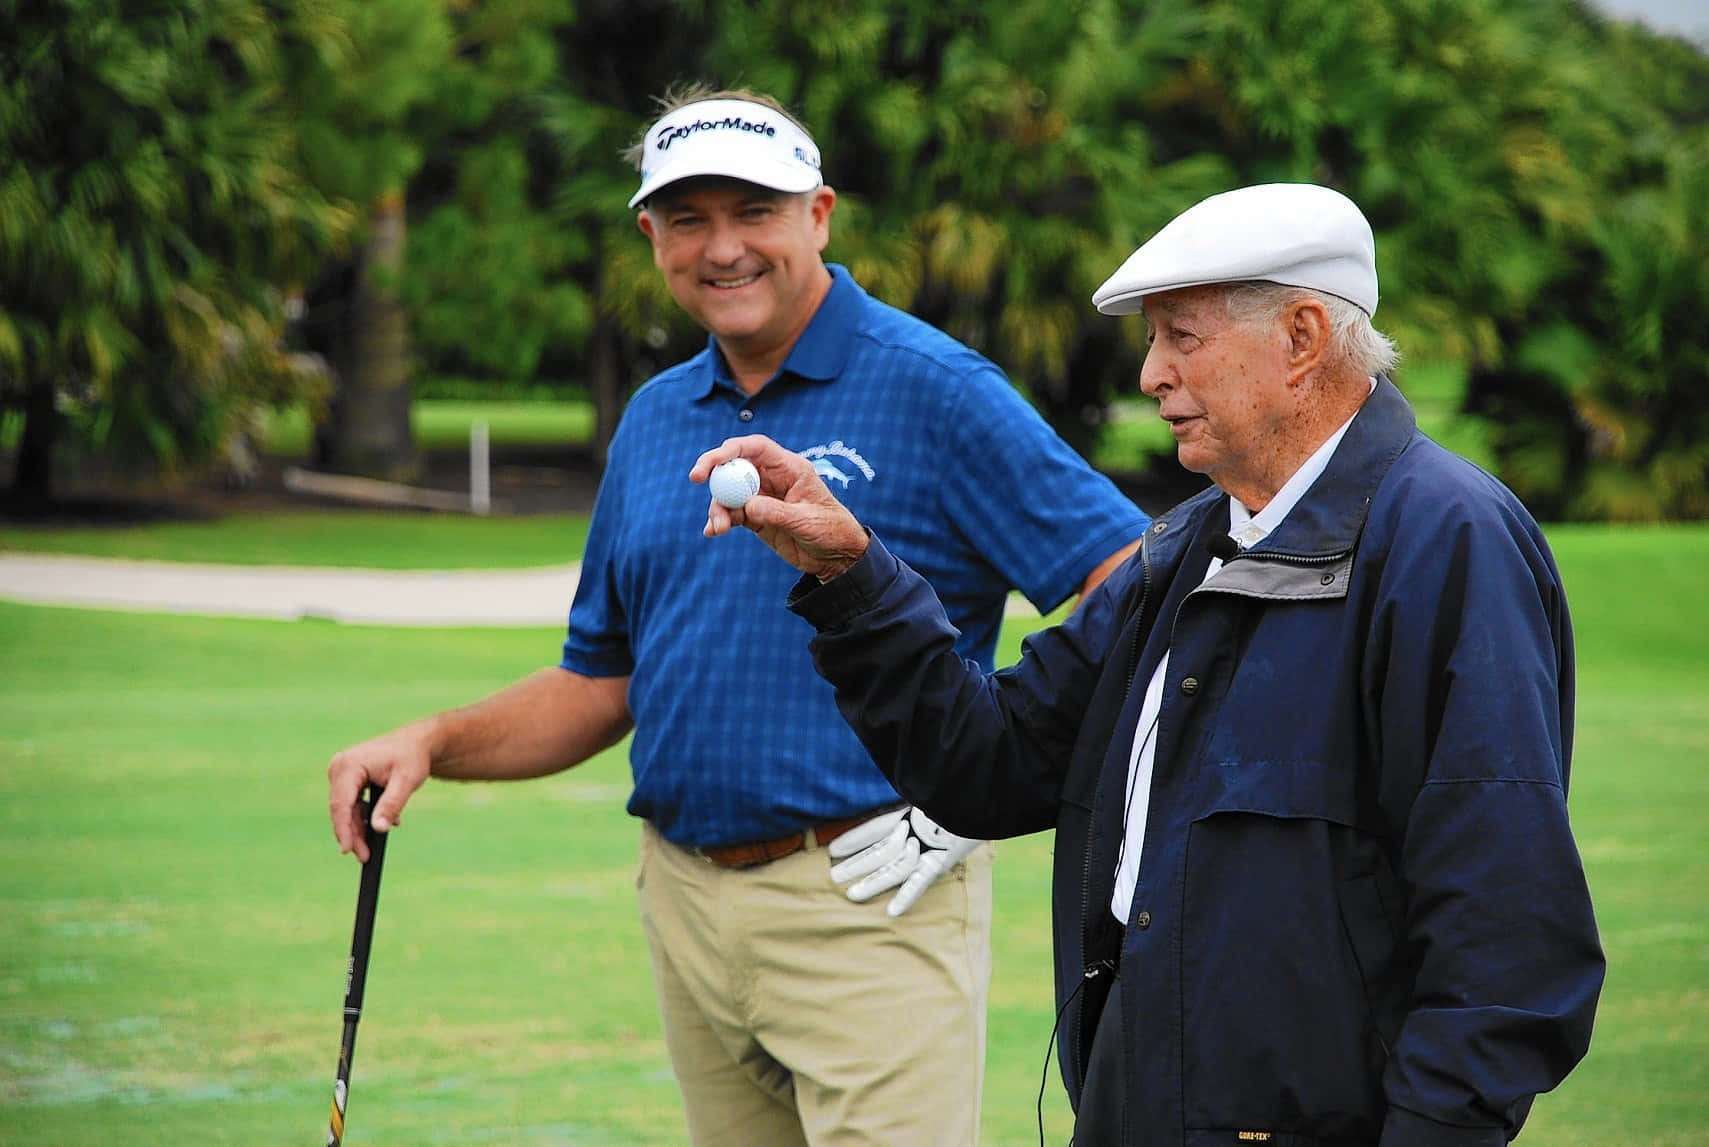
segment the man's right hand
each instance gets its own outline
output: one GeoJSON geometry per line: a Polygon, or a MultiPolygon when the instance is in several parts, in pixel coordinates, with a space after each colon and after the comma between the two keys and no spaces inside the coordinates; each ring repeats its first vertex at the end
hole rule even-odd
{"type": "Polygon", "coordinates": [[[335,753],[328,766],[330,818],[341,852],[352,853],[363,863],[370,857],[359,803],[363,789],[370,782],[385,789],[372,812],[372,825],[376,831],[387,832],[399,821],[404,805],[427,778],[431,769],[430,734],[428,722],[417,722],[335,753]]]}

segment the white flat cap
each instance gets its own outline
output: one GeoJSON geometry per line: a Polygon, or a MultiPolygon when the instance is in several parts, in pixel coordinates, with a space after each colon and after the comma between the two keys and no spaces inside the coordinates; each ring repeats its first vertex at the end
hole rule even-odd
{"type": "Polygon", "coordinates": [[[1313,289],[1339,297],[1374,315],[1379,298],[1372,229],[1358,207],[1347,197],[1327,187],[1308,184],[1268,184],[1242,188],[1209,197],[1180,214],[1131,255],[1093,295],[1094,306],[1105,315],[1139,313],[1145,295],[1177,289],[1230,282],[1260,280],[1313,289]]]}
{"type": "Polygon", "coordinates": [[[741,100],[708,100],[686,105],[665,115],[650,128],[643,142],[640,186],[628,204],[633,209],[668,184],[698,176],[723,176],[785,192],[804,193],[822,185],[820,152],[812,139],[786,116],[762,104],[741,100]]]}

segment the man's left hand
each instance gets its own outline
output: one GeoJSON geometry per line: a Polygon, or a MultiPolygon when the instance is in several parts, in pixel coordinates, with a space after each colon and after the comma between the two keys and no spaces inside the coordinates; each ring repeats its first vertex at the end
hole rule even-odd
{"type": "Polygon", "coordinates": [[[983,841],[961,837],[942,828],[916,807],[881,814],[834,839],[826,849],[835,863],[830,874],[834,883],[849,883],[848,899],[861,903],[900,885],[885,909],[891,918],[906,912],[934,881],[961,861],[983,841]]]}

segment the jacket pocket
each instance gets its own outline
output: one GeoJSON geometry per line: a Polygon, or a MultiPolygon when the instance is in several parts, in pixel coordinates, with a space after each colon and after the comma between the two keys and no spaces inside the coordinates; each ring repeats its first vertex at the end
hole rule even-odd
{"type": "Polygon", "coordinates": [[[1381,851],[1362,839],[1346,842],[1356,848],[1352,855],[1343,857],[1337,867],[1344,873],[1339,885],[1339,903],[1343,928],[1363,986],[1368,1018],[1368,1056],[1374,1072],[1380,1076],[1389,1058],[1405,1014],[1406,1001],[1410,998],[1412,981],[1399,947],[1404,917],[1401,905],[1402,889],[1381,851]]]}
{"type": "Polygon", "coordinates": [[[1351,770],[1313,762],[1257,762],[1224,767],[1205,765],[1195,792],[1184,860],[1181,962],[1184,1117],[1188,1129],[1292,1136],[1296,1142],[1377,1140],[1384,1111],[1378,1062],[1371,1056],[1370,1004],[1342,911],[1343,886],[1355,858],[1367,856],[1377,843],[1361,830],[1351,770]]]}

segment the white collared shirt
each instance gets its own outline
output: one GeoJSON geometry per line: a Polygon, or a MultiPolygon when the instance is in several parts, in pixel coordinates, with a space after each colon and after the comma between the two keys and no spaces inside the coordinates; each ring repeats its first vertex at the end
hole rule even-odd
{"type": "MultiPolygon", "coordinates": [[[[1126,924],[1136,887],[1148,815],[1161,696],[1170,658],[1166,650],[1148,683],[1131,749],[1125,802],[1126,810],[1124,839],[1120,849],[1111,909],[1117,919],[1126,924]]],[[[1350,417],[1302,464],[1264,508],[1255,515],[1239,499],[1229,498],[1229,534],[1243,550],[1259,543],[1280,524],[1324,470],[1352,422],[1350,417]]],[[[1212,557],[1203,581],[1210,581],[1224,566],[1220,558],[1212,557]]]]}

